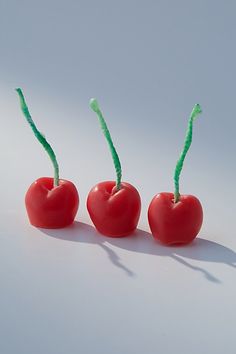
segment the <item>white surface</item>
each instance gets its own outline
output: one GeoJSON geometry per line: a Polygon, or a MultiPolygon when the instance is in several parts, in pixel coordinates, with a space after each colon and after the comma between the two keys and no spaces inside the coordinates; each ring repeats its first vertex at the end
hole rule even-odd
{"type": "Polygon", "coordinates": [[[0,170],[0,354],[212,354],[235,354],[236,250],[235,220],[236,180],[235,156],[236,146],[235,92],[236,62],[235,40],[236,36],[236,1],[190,0],[98,0],[0,0],[0,170]],[[130,238],[115,240],[97,235],[91,226],[85,205],[87,193],[95,183],[114,178],[114,170],[106,143],[99,129],[96,117],[87,106],[91,97],[97,98],[105,115],[122,163],[124,179],[138,188],[142,198],[142,213],[137,234],[130,238]],[[188,115],[197,101],[202,105],[203,113],[195,123],[193,144],[186,159],[180,183],[180,193],[195,194],[201,201],[204,209],[204,225],[197,240],[185,248],[167,248],[155,243],[150,235],[146,216],[148,204],[157,192],[173,190],[172,174],[183,141],[188,115]],[[80,206],[75,225],[63,231],[42,231],[29,226],[24,207],[24,195],[30,184],[38,177],[52,175],[51,164],[22,117],[14,88],[20,86],[24,90],[33,118],[54,148],[60,164],[61,177],[75,182],[80,195],[80,206]]]}
{"type": "MultiPolygon", "coordinates": [[[[67,166],[62,175],[77,184],[81,199],[79,213],[73,226],[63,230],[39,230],[29,225],[24,208],[24,194],[30,183],[42,174],[50,175],[52,170],[45,154],[35,140],[20,111],[16,97],[10,101],[5,96],[2,105],[2,114],[12,118],[5,121],[4,128],[8,132],[2,138],[1,163],[4,167],[1,174],[0,228],[1,330],[0,352],[4,354],[46,354],[99,354],[122,353],[126,354],[187,353],[193,354],[201,352],[220,354],[225,351],[229,354],[234,354],[235,332],[236,260],[233,218],[225,205],[232,203],[229,195],[225,195],[225,204],[214,205],[215,201],[208,196],[214,185],[206,176],[204,184],[198,183],[205,212],[205,220],[203,229],[196,241],[186,247],[164,247],[154,241],[148,232],[146,213],[148,203],[158,186],[149,183],[148,162],[138,187],[143,199],[143,210],[138,232],[130,238],[114,239],[104,237],[96,233],[90,224],[85,205],[85,201],[88,190],[97,180],[96,174],[109,174],[113,173],[109,154],[100,132],[94,135],[93,145],[98,150],[104,146],[104,156],[101,154],[102,173],[98,156],[89,165],[90,150],[79,152],[86,139],[73,142],[79,160],[74,165],[65,157],[59,158],[61,166],[67,166]],[[12,145],[5,148],[11,138],[12,145]],[[14,120],[15,129],[10,132],[14,120]]],[[[43,117],[40,125],[51,134],[60,134],[59,127],[55,132],[43,117]]],[[[72,143],[62,141],[57,145],[62,150],[72,143]]],[[[61,132],[65,133],[66,123],[60,122],[61,132]]],[[[33,108],[36,117],[42,115],[42,111],[33,108]]],[[[144,154],[139,158],[145,161],[146,152],[144,147],[144,154]]],[[[73,136],[73,126],[67,132],[73,136]]],[[[189,179],[193,181],[194,177],[190,172],[189,179]]],[[[92,111],[86,118],[93,117],[92,111]]],[[[132,155],[125,158],[132,161],[132,155]]],[[[51,107],[43,107],[48,112],[51,107]]],[[[134,168],[134,175],[138,173],[134,168]]]]}

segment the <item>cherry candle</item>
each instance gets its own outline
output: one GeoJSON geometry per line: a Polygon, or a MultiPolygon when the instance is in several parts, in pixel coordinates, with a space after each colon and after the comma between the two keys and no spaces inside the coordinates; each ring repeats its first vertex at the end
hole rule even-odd
{"type": "Polygon", "coordinates": [[[112,140],[111,136],[98,104],[98,102],[94,99],[90,99],[90,106],[97,115],[103,132],[108,143],[112,156],[116,172],[116,181],[106,181],[99,183],[92,188],[88,195],[87,202],[87,208],[92,221],[98,231],[102,234],[112,237],[122,237],[133,233],[137,226],[140,214],[141,204],[141,200],[138,192],[131,184],[121,181],[122,173],[120,161],[112,140]]]}
{"type": "Polygon", "coordinates": [[[42,177],[33,182],[26,193],[25,199],[25,203],[30,223],[34,226],[44,228],[62,228],[68,226],[73,222],[78,209],[79,201],[79,196],[76,187],[72,182],[63,179],[59,179],[59,168],[55,153],[45,137],[38,130],[30,114],[21,89],[17,88],[16,90],[19,96],[21,108],[24,115],[39,142],[41,143],[51,159],[54,169],[54,178],[48,177],[42,177]]]}
{"type": "Polygon", "coordinates": [[[175,192],[174,193],[159,193],[151,201],[148,211],[148,217],[150,228],[154,238],[167,245],[176,244],[185,244],[191,242],[196,237],[200,230],[203,219],[203,213],[200,201],[194,195],[180,195],[179,190],[179,179],[184,160],[192,142],[192,137],[193,123],[196,118],[201,112],[201,108],[199,104],[196,104],[193,109],[189,119],[187,132],[183,150],[176,165],[174,176],[175,192]]]}

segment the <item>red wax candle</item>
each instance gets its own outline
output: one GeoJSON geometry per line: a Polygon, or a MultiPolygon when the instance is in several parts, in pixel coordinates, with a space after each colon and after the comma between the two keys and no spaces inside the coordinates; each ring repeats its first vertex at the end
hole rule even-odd
{"type": "Polygon", "coordinates": [[[137,226],[140,214],[141,206],[141,200],[137,189],[130,184],[125,182],[121,182],[121,166],[120,161],[114,146],[108,129],[97,102],[94,98],[90,102],[91,108],[97,113],[101,127],[108,142],[111,152],[116,171],[117,179],[116,181],[107,181],[99,183],[92,188],[88,195],[87,202],[87,208],[92,221],[98,231],[102,234],[112,237],[121,237],[129,235],[134,232],[137,226]]]}
{"type": "Polygon", "coordinates": [[[180,195],[179,190],[179,178],[183,165],[184,160],[192,141],[192,131],[193,121],[201,111],[200,105],[195,105],[190,117],[187,133],[183,150],[177,163],[174,176],[175,186],[175,193],[160,193],[155,196],[151,202],[148,211],[148,217],[150,228],[154,238],[167,245],[176,244],[186,244],[192,241],[196,237],[200,230],[203,220],[203,210],[200,202],[194,195],[180,195]]]}
{"type": "Polygon", "coordinates": [[[20,99],[21,108],[36,137],[46,150],[54,166],[54,178],[50,177],[43,177],[36,180],[29,188],[25,197],[25,203],[30,223],[34,226],[44,228],[63,228],[73,223],[79,204],[79,196],[75,185],[70,181],[59,179],[59,169],[55,153],[43,135],[38,130],[32,119],[25,101],[22,91],[18,87],[17,91],[20,99]]]}

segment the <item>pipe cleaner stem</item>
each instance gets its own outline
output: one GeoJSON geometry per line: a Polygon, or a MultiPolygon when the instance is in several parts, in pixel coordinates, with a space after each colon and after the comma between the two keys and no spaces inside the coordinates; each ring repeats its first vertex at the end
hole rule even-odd
{"type": "Polygon", "coordinates": [[[179,179],[183,166],[184,161],[187,153],[191,145],[192,141],[193,122],[202,111],[202,110],[199,104],[195,104],[195,105],[191,113],[189,120],[183,149],[177,162],[174,174],[174,183],[175,187],[174,198],[174,202],[176,203],[178,202],[180,197],[179,188],[179,179]]]}
{"type": "Polygon", "coordinates": [[[54,169],[54,187],[59,185],[59,168],[55,153],[54,152],[52,148],[43,135],[37,128],[29,112],[29,110],[25,101],[25,99],[21,89],[17,88],[16,90],[19,96],[21,108],[24,115],[31,128],[32,129],[34,134],[38,140],[42,145],[48,154],[52,162],[54,169]]]}
{"type": "Polygon", "coordinates": [[[100,109],[98,103],[96,99],[91,99],[90,102],[90,106],[93,111],[97,114],[100,124],[101,128],[108,143],[111,153],[116,172],[116,186],[117,190],[119,190],[121,185],[121,182],[122,172],[120,160],[113,143],[111,136],[104,118],[100,109]]]}

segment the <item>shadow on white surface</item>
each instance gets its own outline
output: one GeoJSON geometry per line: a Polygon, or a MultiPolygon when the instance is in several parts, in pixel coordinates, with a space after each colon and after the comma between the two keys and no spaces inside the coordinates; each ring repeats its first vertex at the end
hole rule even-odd
{"type": "Polygon", "coordinates": [[[166,256],[171,258],[191,269],[201,272],[210,282],[220,283],[222,282],[205,269],[197,265],[193,265],[186,260],[186,258],[198,261],[216,263],[221,263],[232,267],[236,269],[236,253],[232,250],[218,243],[198,237],[191,243],[187,245],[173,246],[165,246],[154,240],[150,233],[141,230],[137,230],[134,235],[126,240],[120,239],[109,239],[108,242],[119,247],[124,248],[131,251],[164,257],[162,256],[166,256]],[[133,239],[135,236],[136,240],[133,239]]]}
{"type": "Polygon", "coordinates": [[[110,238],[102,236],[98,233],[94,227],[85,223],[75,221],[71,226],[61,229],[46,229],[40,228],[40,231],[45,234],[54,238],[63,240],[71,242],[77,242],[82,243],[95,244],[101,247],[106,253],[113,264],[117,267],[123,270],[127,275],[131,277],[136,276],[133,272],[123,264],[121,262],[120,258],[113,249],[109,248],[106,243],[110,238]]]}
{"type": "Polygon", "coordinates": [[[113,264],[124,271],[128,276],[132,277],[136,275],[123,264],[115,251],[108,246],[109,244],[118,248],[124,249],[131,252],[147,254],[162,257],[169,257],[189,268],[195,271],[201,272],[205,277],[208,280],[215,283],[220,283],[222,282],[204,268],[197,265],[190,264],[186,259],[188,259],[205,262],[220,263],[230,266],[236,269],[236,253],[231,249],[212,241],[200,238],[196,238],[191,244],[183,246],[165,246],[154,240],[150,233],[137,229],[134,234],[128,237],[122,238],[112,238],[101,235],[97,232],[95,228],[90,225],[76,221],[73,225],[64,229],[40,229],[41,232],[51,237],[71,242],[75,242],[92,244],[96,244],[104,249],[113,264]]]}

